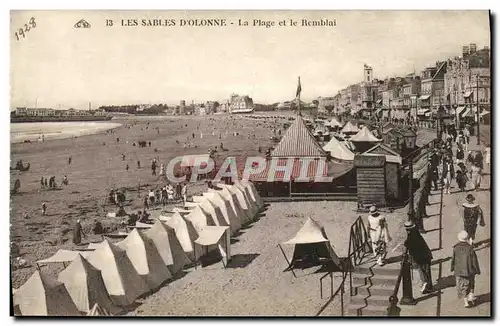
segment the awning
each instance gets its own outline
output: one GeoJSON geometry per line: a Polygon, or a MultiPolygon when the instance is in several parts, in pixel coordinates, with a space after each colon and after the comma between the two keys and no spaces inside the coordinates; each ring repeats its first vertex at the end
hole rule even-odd
{"type": "Polygon", "coordinates": [[[474,91],[467,91],[469,92],[465,92],[464,97],[467,98],[471,96],[473,92],[474,91]]]}
{"type": "Polygon", "coordinates": [[[376,103],[378,104],[382,104],[382,99],[379,99],[379,101],[378,99],[376,103]]]}
{"type": "Polygon", "coordinates": [[[433,113],[429,111],[425,113],[425,115],[426,117],[430,117],[432,114],[433,113]]]}
{"type": "Polygon", "coordinates": [[[422,95],[421,97],[420,95],[420,100],[426,100],[430,98],[430,95],[422,95]]]}
{"type": "Polygon", "coordinates": [[[208,246],[217,244],[226,231],[231,227],[228,226],[206,226],[201,229],[199,233],[199,237],[195,240],[195,244],[196,243],[203,246],[208,246]]]}
{"type": "Polygon", "coordinates": [[[488,111],[482,111],[484,112],[480,113],[480,116],[484,116],[490,114],[490,112],[488,111]]]}
{"type": "Polygon", "coordinates": [[[427,112],[431,110],[428,109],[418,109],[417,111],[417,115],[423,115],[427,112]]]}
{"type": "Polygon", "coordinates": [[[52,256],[48,258],[41,260],[37,261],[37,263],[59,263],[70,262],[74,260],[79,254],[83,256],[82,257],[86,258],[89,254],[93,252],[92,250],[86,251],[75,251],[60,249],[52,256]]]}
{"type": "Polygon", "coordinates": [[[460,106],[456,108],[455,112],[458,116],[459,115],[464,111],[466,107],[464,106],[460,106]]]}

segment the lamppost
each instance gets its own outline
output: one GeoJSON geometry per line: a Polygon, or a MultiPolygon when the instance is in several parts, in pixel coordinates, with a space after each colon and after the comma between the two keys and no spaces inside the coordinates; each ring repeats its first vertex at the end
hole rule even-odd
{"type": "MultiPolygon", "coordinates": [[[[409,205],[407,219],[407,224],[415,223],[414,219],[413,180],[413,151],[416,146],[416,140],[417,136],[415,132],[407,129],[403,133],[404,138],[405,142],[404,142],[406,149],[410,152],[408,156],[409,160],[409,174],[408,178],[409,182],[409,205]]],[[[403,256],[402,275],[402,296],[400,304],[405,305],[414,305],[417,303],[413,297],[413,293],[410,262],[408,260],[408,250],[406,250],[403,256]]]]}
{"type": "Polygon", "coordinates": [[[480,74],[476,75],[476,95],[475,93],[476,101],[476,109],[477,127],[477,145],[480,145],[480,122],[479,103],[479,75],[480,74]]]}

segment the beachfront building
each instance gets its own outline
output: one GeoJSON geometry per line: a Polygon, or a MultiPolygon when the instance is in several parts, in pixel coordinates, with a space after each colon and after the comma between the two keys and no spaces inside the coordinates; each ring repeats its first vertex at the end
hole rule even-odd
{"type": "Polygon", "coordinates": [[[240,96],[236,94],[232,94],[230,98],[230,102],[229,111],[231,114],[236,113],[249,113],[253,111],[254,109],[253,99],[248,96],[249,95],[240,96]]]}

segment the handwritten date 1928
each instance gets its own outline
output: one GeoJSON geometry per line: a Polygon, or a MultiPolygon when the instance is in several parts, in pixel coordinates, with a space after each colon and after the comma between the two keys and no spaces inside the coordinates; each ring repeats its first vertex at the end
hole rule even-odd
{"type": "Polygon", "coordinates": [[[34,17],[31,17],[28,23],[23,25],[25,26],[21,28],[20,28],[15,32],[15,36],[18,42],[19,41],[21,40],[21,38],[25,38],[27,34],[31,29],[36,27],[37,25],[34,17]]]}

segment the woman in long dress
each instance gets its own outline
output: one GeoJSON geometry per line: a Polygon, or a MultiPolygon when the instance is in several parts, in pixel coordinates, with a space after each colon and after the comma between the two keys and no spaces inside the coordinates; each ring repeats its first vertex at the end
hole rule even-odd
{"type": "Polygon", "coordinates": [[[389,233],[388,226],[386,219],[380,214],[375,206],[370,207],[370,215],[368,216],[369,232],[372,244],[373,251],[373,255],[377,258],[377,264],[381,266],[384,265],[384,260],[387,254],[387,244],[392,240],[389,233]]]}
{"type": "Polygon", "coordinates": [[[484,227],[485,223],[482,209],[480,207],[476,202],[474,204],[475,198],[472,194],[468,194],[466,198],[466,203],[462,204],[463,208],[463,215],[464,229],[468,234],[470,238],[471,245],[474,239],[475,240],[476,231],[478,223],[484,227]]]}
{"type": "Polygon", "coordinates": [[[484,150],[484,159],[486,166],[487,164],[488,171],[490,170],[491,158],[491,150],[490,146],[487,146],[484,150]]]}

